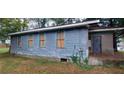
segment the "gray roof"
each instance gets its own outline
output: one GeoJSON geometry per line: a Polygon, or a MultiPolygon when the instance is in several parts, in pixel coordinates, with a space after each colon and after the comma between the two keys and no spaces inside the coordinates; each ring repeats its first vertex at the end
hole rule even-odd
{"type": "Polygon", "coordinates": [[[78,27],[87,26],[88,25],[97,23],[101,22],[98,20],[95,20],[91,21],[87,21],[82,23],[78,23],[66,25],[59,26],[51,27],[44,28],[36,29],[25,31],[8,34],[11,36],[14,35],[24,34],[29,33],[33,33],[40,32],[53,30],[64,29],[78,27]]]}

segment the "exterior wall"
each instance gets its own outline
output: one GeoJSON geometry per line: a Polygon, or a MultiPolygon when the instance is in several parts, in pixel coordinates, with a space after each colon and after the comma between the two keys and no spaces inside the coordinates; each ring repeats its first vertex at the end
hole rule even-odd
{"type": "Polygon", "coordinates": [[[105,34],[107,35],[102,35],[102,51],[107,52],[113,52],[114,51],[113,46],[113,35],[111,34],[105,34]]]}
{"type": "MultiPolygon", "coordinates": [[[[105,52],[110,53],[114,52],[113,45],[113,34],[111,33],[106,32],[102,32],[100,33],[92,33],[92,36],[101,36],[101,47],[102,53],[107,53],[105,52]]],[[[92,41],[91,39],[91,43],[94,43],[92,41]]]]}
{"type": "Polygon", "coordinates": [[[80,48],[83,49],[83,53],[84,57],[88,57],[88,30],[86,29],[76,29],[72,30],[67,30],[69,31],[63,30],[64,32],[64,48],[62,49],[56,47],[56,41],[57,35],[57,31],[47,32],[45,32],[46,42],[45,46],[47,47],[43,48],[40,48],[39,45],[39,39],[40,33],[34,34],[33,33],[34,40],[33,44],[33,48],[29,48],[28,45],[28,38],[29,34],[26,34],[21,36],[22,42],[22,48],[18,48],[16,40],[17,36],[12,36],[11,39],[11,53],[20,54],[28,55],[41,56],[53,57],[62,58],[67,58],[69,56],[73,56],[71,55],[75,52],[78,52],[80,48]]]}

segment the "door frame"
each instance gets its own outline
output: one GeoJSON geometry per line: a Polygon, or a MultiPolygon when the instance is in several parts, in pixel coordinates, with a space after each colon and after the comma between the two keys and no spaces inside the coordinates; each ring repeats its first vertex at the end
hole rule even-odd
{"type": "Polygon", "coordinates": [[[99,37],[100,43],[100,47],[99,45],[100,50],[99,53],[96,53],[98,54],[103,52],[102,51],[102,35],[92,35],[91,38],[91,44],[92,42],[91,46],[93,54],[96,54],[94,51],[94,44],[93,46],[94,42],[97,42],[95,41],[94,40],[95,37],[99,37]]]}

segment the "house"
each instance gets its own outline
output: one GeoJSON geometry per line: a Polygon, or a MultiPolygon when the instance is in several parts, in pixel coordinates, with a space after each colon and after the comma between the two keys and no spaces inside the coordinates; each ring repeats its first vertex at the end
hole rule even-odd
{"type": "Polygon", "coordinates": [[[93,30],[89,29],[90,25],[99,23],[99,20],[95,20],[91,21],[88,21],[81,23],[72,24],[60,26],[44,28],[36,29],[27,31],[12,33],[10,34],[11,38],[11,51],[9,51],[13,54],[27,55],[38,56],[52,57],[62,59],[66,59],[73,55],[76,55],[81,56],[84,58],[88,58],[89,54],[89,48],[93,53],[112,52],[114,51],[113,44],[113,35],[112,31],[105,30],[103,29],[99,29],[93,30]]]}
{"type": "MultiPolygon", "coordinates": [[[[119,31],[123,31],[124,29],[124,27],[119,27],[117,28],[104,28],[100,29],[100,28],[89,30],[89,34],[90,40],[91,43],[89,47],[92,47],[90,48],[92,53],[97,53],[95,54],[100,53],[114,53],[115,48],[118,46],[115,47],[114,41],[115,43],[115,40],[114,35],[119,31]]],[[[117,42],[116,44],[117,45],[117,42]]]]}
{"type": "Polygon", "coordinates": [[[13,33],[10,34],[11,38],[11,50],[10,52],[15,54],[30,55],[39,56],[43,56],[59,58],[67,58],[71,56],[81,50],[83,51],[83,57],[86,58],[88,57],[88,25],[93,24],[95,24],[99,22],[99,20],[95,20],[93,21],[89,21],[81,23],[67,25],[52,27],[37,29],[32,30],[28,31],[25,31],[13,33]]]}

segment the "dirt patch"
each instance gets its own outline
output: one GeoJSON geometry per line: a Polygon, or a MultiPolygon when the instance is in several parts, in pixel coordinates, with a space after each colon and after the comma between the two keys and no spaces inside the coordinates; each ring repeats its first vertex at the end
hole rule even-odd
{"type": "Polygon", "coordinates": [[[47,74],[45,73],[50,74],[117,74],[115,73],[120,74],[120,73],[123,74],[124,72],[124,67],[122,64],[122,67],[106,66],[93,66],[93,68],[89,70],[85,69],[80,67],[75,64],[64,62],[52,61],[48,59],[44,59],[40,58],[36,59],[37,58],[30,58],[18,56],[14,56],[9,54],[0,54],[0,73],[7,73],[11,74],[15,73],[19,74],[17,73],[24,74],[41,74],[39,73],[47,74]]]}
{"type": "MultiPolygon", "coordinates": [[[[108,53],[108,54],[97,54],[97,55],[91,55],[90,58],[94,58],[97,59],[97,61],[99,61],[99,63],[101,62],[102,63],[102,65],[111,64],[115,66],[124,65],[124,53],[116,52],[116,53],[110,54],[108,53]]],[[[92,60],[93,61],[93,60],[92,60]]],[[[94,63],[94,62],[93,62],[94,63]]]]}

